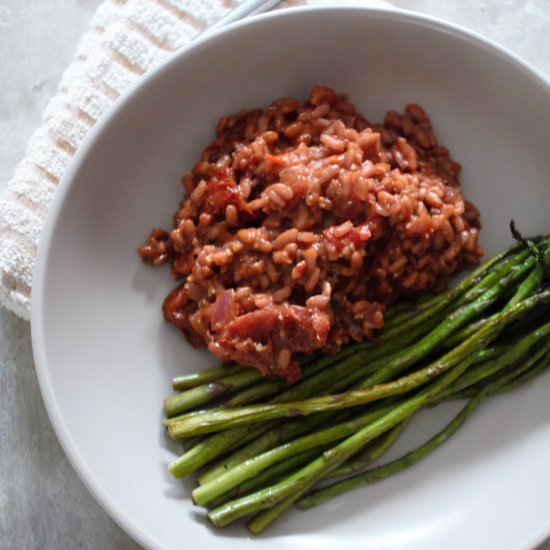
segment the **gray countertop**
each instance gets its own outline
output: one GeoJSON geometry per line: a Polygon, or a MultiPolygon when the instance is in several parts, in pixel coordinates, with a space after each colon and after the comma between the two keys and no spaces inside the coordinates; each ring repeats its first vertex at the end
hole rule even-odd
{"type": "MultiPolygon", "coordinates": [[[[0,310],[0,496],[0,549],[118,549],[123,550],[139,548],[99,507],[75,474],[60,447],[47,416],[37,384],[32,355],[29,324],[4,310],[0,310]]],[[[0,190],[4,189],[18,161],[23,155],[28,138],[39,123],[42,110],[54,92],[59,79],[100,0],[0,0],[0,73],[3,77],[0,95],[0,190]]],[[[550,77],[550,0],[393,0],[394,5],[446,19],[478,32],[508,48],[550,77]]],[[[550,550],[550,539],[539,549],[550,550]]]]}

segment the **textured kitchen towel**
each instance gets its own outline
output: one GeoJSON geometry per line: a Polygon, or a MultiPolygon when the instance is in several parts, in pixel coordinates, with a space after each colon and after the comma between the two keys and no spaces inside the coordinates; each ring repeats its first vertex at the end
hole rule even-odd
{"type": "MultiPolygon", "coordinates": [[[[98,9],[93,18],[89,29],[80,41],[74,59],[64,73],[56,93],[45,110],[41,127],[31,136],[25,156],[18,166],[0,206],[0,303],[21,317],[29,319],[33,267],[39,239],[47,212],[56,188],[72,157],[85,135],[111,104],[132,82],[177,49],[187,44],[199,33],[239,4],[237,0],[106,0],[98,9]]],[[[381,6],[389,4],[379,0],[347,1],[300,0],[280,4],[281,7],[309,4],[356,4],[381,6]]]]}

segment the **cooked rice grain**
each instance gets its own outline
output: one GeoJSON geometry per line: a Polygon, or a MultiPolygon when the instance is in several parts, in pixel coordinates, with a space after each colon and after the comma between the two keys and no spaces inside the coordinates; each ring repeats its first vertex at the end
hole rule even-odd
{"type": "Polygon", "coordinates": [[[206,148],[191,174],[182,179],[187,194],[174,218],[174,228],[170,233],[156,228],[140,251],[144,261],[156,265],[170,260],[173,275],[182,282],[164,301],[165,318],[180,328],[193,345],[206,345],[221,361],[234,360],[291,383],[300,377],[295,355],[320,350],[333,352],[351,340],[371,339],[375,330],[382,327],[384,308],[398,297],[429,289],[438,291],[445,287],[451,274],[466,263],[475,263],[484,252],[478,245],[479,211],[463,199],[458,178],[460,166],[436,140],[427,113],[417,104],[407,105],[403,114],[389,110],[383,124],[369,124],[348,99],[325,87],[313,87],[309,100],[280,99],[264,110],[245,111],[219,120],[216,139],[206,148]]]}

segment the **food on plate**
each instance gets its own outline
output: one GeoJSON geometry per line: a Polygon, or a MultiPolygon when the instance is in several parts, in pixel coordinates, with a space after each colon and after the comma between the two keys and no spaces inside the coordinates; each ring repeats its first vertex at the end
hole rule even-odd
{"type": "Polygon", "coordinates": [[[252,533],[259,534],[295,502],[299,508],[307,509],[357,487],[379,481],[414,464],[447,440],[488,396],[510,390],[534,378],[550,365],[550,237],[527,239],[511,226],[519,244],[486,262],[453,287],[437,296],[417,297],[388,306],[385,325],[379,333],[382,344],[366,341],[347,345],[334,355],[315,355],[303,363],[303,378],[291,387],[262,377],[256,371],[232,365],[174,379],[175,388],[184,383],[185,390],[166,399],[166,426],[171,437],[184,440],[186,451],[169,466],[170,470],[178,478],[203,468],[192,496],[196,504],[209,506],[208,518],[219,528],[243,517],[249,518],[247,526],[252,533]],[[397,440],[417,411],[447,400],[469,399],[460,412],[438,433],[397,459],[384,461],[385,453],[397,440]],[[381,457],[382,466],[368,466],[381,457]],[[197,394],[204,397],[197,404],[197,394]]]}
{"type": "Polygon", "coordinates": [[[156,265],[170,261],[173,275],[181,282],[164,300],[164,317],[179,328],[194,346],[206,346],[218,359],[256,367],[267,376],[294,384],[302,375],[297,356],[318,351],[333,353],[348,343],[372,339],[375,331],[384,327],[384,309],[398,298],[427,290],[444,290],[450,275],[465,264],[475,264],[483,253],[478,244],[479,216],[477,209],[463,197],[458,178],[460,166],[434,136],[428,115],[418,104],[409,104],[402,115],[390,110],[381,124],[368,123],[347,98],[326,87],[313,87],[309,100],[280,99],[264,110],[245,111],[219,120],[214,141],[206,149],[190,174],[183,177],[185,196],[175,214],[173,230],[155,229],[139,251],[144,261],[156,265]]]}

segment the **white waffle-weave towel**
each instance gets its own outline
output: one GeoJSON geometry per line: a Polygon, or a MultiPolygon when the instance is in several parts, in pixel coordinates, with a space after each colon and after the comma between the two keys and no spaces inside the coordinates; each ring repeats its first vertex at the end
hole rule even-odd
{"type": "MultiPolygon", "coordinates": [[[[0,205],[0,303],[27,320],[30,313],[32,274],[38,242],[46,215],[57,186],[75,152],[85,135],[111,104],[135,80],[174,51],[187,44],[199,33],[239,4],[237,0],[105,0],[94,15],[89,29],[80,41],[74,59],[64,73],[56,93],[45,110],[42,124],[31,137],[24,157],[18,166],[0,205]]],[[[387,7],[387,3],[380,0],[331,1],[323,0],[288,1],[286,5],[351,3],[387,7]]]]}

